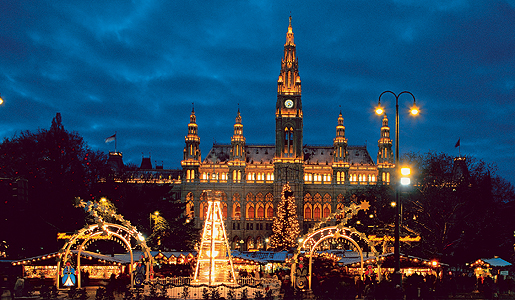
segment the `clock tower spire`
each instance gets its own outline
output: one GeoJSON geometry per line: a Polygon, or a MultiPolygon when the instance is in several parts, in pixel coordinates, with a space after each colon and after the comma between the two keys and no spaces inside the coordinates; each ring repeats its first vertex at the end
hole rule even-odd
{"type": "MultiPolygon", "coordinates": [[[[279,202],[283,184],[288,182],[296,200],[297,210],[297,215],[302,215],[303,204],[304,168],[303,135],[303,115],[301,97],[301,81],[298,68],[298,62],[290,15],[283,56],[281,62],[281,67],[277,85],[276,120],[276,132],[274,166],[274,195],[276,195],[274,201],[279,202]]],[[[304,224],[300,222],[301,228],[304,224]]]]}
{"type": "Polygon", "coordinates": [[[290,16],[283,57],[281,61],[281,68],[278,83],[276,110],[276,159],[285,160],[292,162],[303,162],[303,151],[302,147],[303,129],[303,118],[301,96],[301,82],[298,69],[298,61],[296,53],[296,46],[294,42],[294,36],[291,23],[291,16],[290,16]]]}

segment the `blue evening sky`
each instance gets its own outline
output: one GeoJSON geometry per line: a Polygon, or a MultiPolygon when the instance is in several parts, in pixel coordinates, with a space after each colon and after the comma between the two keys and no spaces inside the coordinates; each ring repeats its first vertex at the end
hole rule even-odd
{"type": "MultiPolygon", "coordinates": [[[[382,118],[374,115],[373,109],[381,92],[389,90],[399,93],[405,90],[412,92],[422,110],[420,118],[412,119],[406,111],[412,99],[408,94],[400,97],[400,153],[436,151],[458,156],[455,144],[461,138],[461,153],[498,165],[497,174],[515,184],[515,1],[451,0],[422,1],[418,0],[318,1],[111,1],[28,1],[0,0],[0,94],[5,102],[0,108],[0,138],[11,137],[23,131],[49,127],[57,111],[61,113],[64,127],[83,136],[93,150],[114,151],[114,143],[105,144],[104,139],[117,132],[117,150],[123,152],[124,162],[139,165],[143,155],[168,168],[180,168],[189,117],[194,101],[203,159],[214,142],[230,143],[239,102],[247,144],[274,144],[276,88],[288,21],[291,13],[303,90],[304,126],[304,144],[332,145],[340,109],[345,119],[346,133],[350,145],[365,145],[375,161],[382,118]]],[[[386,94],[383,99],[394,137],[395,98],[386,94]]]]}

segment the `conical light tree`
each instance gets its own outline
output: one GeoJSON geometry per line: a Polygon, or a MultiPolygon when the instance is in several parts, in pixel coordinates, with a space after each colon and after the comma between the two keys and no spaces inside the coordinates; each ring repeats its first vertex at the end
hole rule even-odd
{"type": "Polygon", "coordinates": [[[288,183],[286,183],[283,187],[281,195],[281,200],[277,208],[277,213],[274,219],[272,229],[273,233],[270,239],[270,245],[278,251],[288,249],[297,245],[297,239],[300,233],[296,204],[295,203],[295,198],[288,183]]]}

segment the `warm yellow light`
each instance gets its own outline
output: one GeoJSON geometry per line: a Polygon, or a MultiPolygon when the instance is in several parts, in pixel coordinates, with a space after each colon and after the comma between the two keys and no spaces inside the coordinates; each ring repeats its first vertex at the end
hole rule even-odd
{"type": "Polygon", "coordinates": [[[4,102],[2,98],[0,96],[0,105],[4,103],[2,102],[4,102]]]}
{"type": "Polygon", "coordinates": [[[395,201],[392,201],[391,204],[392,207],[395,207],[397,205],[395,201]]]}
{"type": "Polygon", "coordinates": [[[155,216],[159,216],[160,212],[159,214],[159,211],[155,211],[154,214],[155,216]]]}
{"type": "Polygon", "coordinates": [[[215,250],[211,251],[207,250],[209,251],[206,251],[208,256],[214,258],[216,258],[218,256],[219,252],[215,250]]]}
{"type": "Polygon", "coordinates": [[[104,202],[108,200],[104,197],[103,197],[99,200],[102,202],[104,202]]]}
{"type": "Polygon", "coordinates": [[[411,171],[410,173],[410,168],[408,167],[405,167],[401,168],[401,174],[404,176],[406,176],[410,175],[411,171]]]}
{"type": "Polygon", "coordinates": [[[401,184],[404,185],[409,185],[410,183],[410,178],[406,177],[402,177],[404,178],[401,178],[401,184]]]}
{"type": "Polygon", "coordinates": [[[413,115],[417,115],[419,113],[419,109],[418,107],[414,105],[410,110],[410,113],[413,115]]]}
{"type": "Polygon", "coordinates": [[[433,267],[437,267],[438,266],[438,262],[436,261],[432,261],[431,263],[433,267]]]}
{"type": "Polygon", "coordinates": [[[382,107],[378,106],[375,111],[376,113],[376,114],[380,115],[384,113],[384,111],[382,107]]]}

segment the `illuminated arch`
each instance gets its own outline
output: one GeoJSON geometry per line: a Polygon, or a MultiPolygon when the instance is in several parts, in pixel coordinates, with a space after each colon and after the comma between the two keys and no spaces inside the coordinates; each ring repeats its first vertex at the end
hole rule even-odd
{"type": "Polygon", "coordinates": [[[325,240],[335,238],[335,239],[342,238],[347,240],[353,244],[358,251],[360,256],[361,276],[362,278],[364,273],[363,262],[363,254],[361,248],[357,243],[351,236],[354,235],[359,238],[365,240],[368,244],[371,250],[375,253],[377,258],[377,252],[372,242],[367,238],[365,234],[358,232],[356,229],[342,226],[342,223],[337,226],[324,227],[310,234],[304,239],[302,243],[299,247],[301,249],[305,249],[309,251],[309,272],[308,270],[309,278],[308,276],[309,289],[311,289],[311,285],[312,263],[313,253],[320,244],[325,240]]]}
{"type": "Polygon", "coordinates": [[[370,206],[369,201],[364,201],[359,204],[352,203],[347,207],[343,207],[343,209],[335,211],[326,218],[324,218],[312,228],[309,229],[308,233],[300,238],[303,242],[296,249],[292,258],[292,263],[291,274],[293,287],[295,284],[295,272],[296,266],[299,262],[299,255],[301,251],[306,249],[310,252],[308,279],[309,289],[311,289],[312,262],[313,252],[320,243],[330,238],[343,238],[349,240],[356,248],[360,254],[361,264],[361,274],[363,277],[363,257],[361,249],[354,239],[352,239],[351,235],[355,235],[361,239],[366,241],[371,250],[377,258],[379,254],[376,250],[374,245],[367,237],[365,233],[362,233],[353,228],[343,226],[361,210],[368,210],[370,206]],[[340,215],[344,216],[338,225],[321,228],[325,223],[340,215]]]}
{"type": "Polygon", "coordinates": [[[115,238],[121,241],[125,249],[129,251],[131,260],[129,267],[129,271],[131,278],[131,289],[133,286],[133,270],[134,260],[131,242],[131,238],[135,240],[137,246],[140,246],[143,251],[143,256],[147,263],[146,266],[146,280],[152,277],[152,256],[143,236],[143,235],[134,228],[130,229],[127,227],[122,225],[110,223],[102,223],[102,225],[96,224],[88,226],[80,230],[69,239],[61,249],[60,253],[64,253],[61,260],[60,258],[57,263],[56,287],[59,288],[61,269],[61,261],[64,265],[68,260],[72,246],[76,244],[79,239],[84,239],[81,244],[77,246],[77,285],[79,289],[81,286],[81,277],[80,267],[81,253],[90,240],[100,236],[106,236],[110,238],[115,238]]]}

